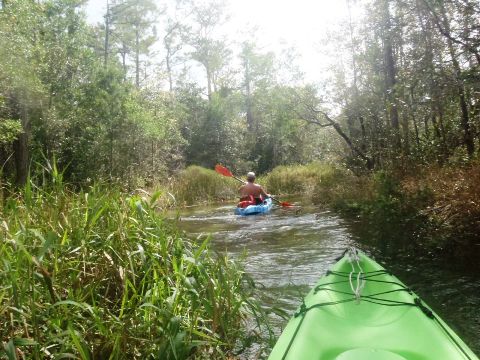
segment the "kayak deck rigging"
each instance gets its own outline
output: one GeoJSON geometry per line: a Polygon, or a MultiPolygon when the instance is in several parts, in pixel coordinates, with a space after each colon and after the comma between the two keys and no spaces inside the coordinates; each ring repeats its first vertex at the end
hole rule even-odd
{"type": "Polygon", "coordinates": [[[300,307],[288,324],[270,355],[269,360],[286,359],[358,360],[369,359],[407,359],[411,360],[444,359],[478,359],[462,340],[409,288],[386,270],[362,253],[355,249],[350,249],[318,283],[303,300],[300,307]]]}

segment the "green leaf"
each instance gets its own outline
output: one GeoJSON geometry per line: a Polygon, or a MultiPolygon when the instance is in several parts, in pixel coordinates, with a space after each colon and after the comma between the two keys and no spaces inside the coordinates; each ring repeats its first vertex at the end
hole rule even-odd
{"type": "Polygon", "coordinates": [[[69,328],[69,332],[73,342],[76,348],[79,353],[82,360],[90,360],[90,355],[88,349],[83,340],[79,336],[77,332],[70,325],[69,328]]]}
{"type": "Polygon", "coordinates": [[[11,339],[5,346],[4,348],[8,358],[8,360],[17,360],[16,353],[16,347],[15,347],[13,339],[11,339]]]}
{"type": "Polygon", "coordinates": [[[20,338],[16,338],[12,341],[14,341],[15,346],[19,347],[22,346],[33,346],[38,344],[37,342],[32,339],[20,338]]]}
{"type": "Polygon", "coordinates": [[[2,119],[0,117],[0,146],[8,144],[12,142],[17,139],[18,135],[20,135],[23,131],[22,125],[18,120],[2,119]]]}
{"type": "Polygon", "coordinates": [[[150,205],[152,206],[158,199],[163,193],[164,192],[160,190],[156,190],[158,191],[155,191],[152,195],[150,199],[150,205]]]}

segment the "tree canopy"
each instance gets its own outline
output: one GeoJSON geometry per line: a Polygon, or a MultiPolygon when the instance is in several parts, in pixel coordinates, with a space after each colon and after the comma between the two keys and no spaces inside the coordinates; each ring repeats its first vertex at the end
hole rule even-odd
{"type": "Polygon", "coordinates": [[[92,178],[103,178],[133,183],[165,178],[188,163],[210,167],[219,161],[241,172],[249,169],[264,172],[283,164],[306,163],[318,159],[340,161],[359,171],[433,162],[468,161],[479,153],[480,101],[480,6],[476,0],[345,0],[350,12],[363,13],[362,17],[348,17],[333,30],[326,43],[335,59],[325,84],[308,84],[296,65],[295,52],[285,47],[284,55],[260,48],[251,34],[233,38],[221,28],[229,21],[228,7],[225,2],[180,0],[160,4],[152,0],[105,0],[106,9],[103,24],[89,25],[82,10],[86,1],[54,0],[3,0],[0,10],[0,163],[5,180],[23,184],[32,165],[45,157],[55,157],[70,180],[80,184],[92,178]]]}

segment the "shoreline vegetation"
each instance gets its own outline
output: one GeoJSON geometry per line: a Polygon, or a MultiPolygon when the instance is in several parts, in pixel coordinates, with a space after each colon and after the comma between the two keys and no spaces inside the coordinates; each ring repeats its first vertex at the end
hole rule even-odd
{"type": "MultiPolygon", "coordinates": [[[[159,358],[234,359],[250,344],[268,344],[272,339],[265,312],[254,299],[255,288],[241,264],[209,249],[208,242],[188,238],[162,213],[162,209],[236,199],[239,184],[199,165],[212,169],[219,161],[240,176],[251,170],[263,175],[258,179],[272,195],[303,194],[311,197],[313,202],[353,219],[385,242],[399,242],[401,248],[414,254],[437,254],[480,269],[480,221],[480,46],[479,0],[424,1],[312,1],[297,5],[278,1],[271,7],[255,6],[247,8],[252,27],[242,25],[246,17],[226,0],[185,1],[127,0],[104,1],[96,24],[86,14],[93,1],[51,0],[1,0],[0,5],[0,358],[10,359],[132,359],[159,358]],[[254,30],[274,11],[305,22],[307,14],[323,14],[333,21],[310,20],[326,29],[289,41],[256,37],[271,32],[254,30]],[[320,56],[311,70],[304,67],[312,49],[320,56]]],[[[294,20],[280,23],[290,35],[298,34],[294,20]]]]}
{"type": "MultiPolygon", "coordinates": [[[[211,170],[196,166],[188,167],[166,186],[150,193],[141,189],[128,193],[115,186],[99,184],[71,191],[55,166],[47,166],[42,179],[30,179],[24,188],[1,198],[0,251],[0,317],[6,320],[0,332],[5,353],[8,359],[47,358],[54,354],[85,359],[121,358],[235,358],[254,343],[262,345],[256,350],[259,354],[266,351],[274,342],[266,311],[255,298],[255,285],[240,263],[210,250],[208,240],[187,239],[162,213],[162,209],[209,202],[229,201],[236,198],[238,183],[211,170]]],[[[357,219],[379,236],[398,234],[408,238],[404,251],[413,249],[446,257],[461,258],[464,265],[477,266],[480,200],[477,190],[480,183],[480,168],[477,161],[461,166],[427,167],[406,172],[382,171],[358,175],[344,168],[324,163],[278,167],[258,179],[272,194],[301,194],[310,196],[314,204],[327,207],[346,217],[357,219]]],[[[398,241],[393,235],[388,241],[398,241]]]]}
{"type": "MultiPolygon", "coordinates": [[[[311,197],[314,204],[330,208],[345,217],[354,218],[367,226],[376,237],[392,237],[391,241],[403,242],[405,250],[415,248],[426,253],[433,253],[441,256],[462,259],[463,266],[478,267],[476,260],[480,252],[480,246],[478,236],[480,232],[480,165],[478,159],[468,163],[439,166],[435,165],[425,167],[417,166],[402,170],[380,171],[366,173],[359,175],[340,166],[317,162],[305,165],[280,166],[258,178],[257,182],[263,185],[271,194],[286,195],[302,194],[311,197]]],[[[179,206],[210,202],[220,202],[236,199],[238,184],[231,179],[223,177],[211,170],[192,165],[184,170],[169,190],[179,206]]]]}
{"type": "Polygon", "coordinates": [[[45,359],[53,357],[91,359],[151,358],[162,359],[217,359],[231,358],[243,352],[252,343],[266,343],[271,333],[264,318],[266,314],[254,297],[255,285],[240,263],[209,249],[209,240],[187,240],[171,221],[167,221],[157,209],[159,192],[148,198],[122,193],[118,188],[95,184],[82,191],[70,191],[56,170],[50,180],[38,187],[31,179],[24,189],[2,199],[0,210],[0,316],[2,320],[0,357],[11,359],[45,359]]]}

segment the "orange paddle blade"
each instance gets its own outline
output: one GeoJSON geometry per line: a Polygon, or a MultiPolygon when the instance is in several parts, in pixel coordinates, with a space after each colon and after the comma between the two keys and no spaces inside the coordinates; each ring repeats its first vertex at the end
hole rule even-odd
{"type": "Polygon", "coordinates": [[[277,199],[275,197],[271,196],[272,200],[279,205],[283,207],[294,207],[296,206],[288,202],[281,202],[277,199]]]}
{"type": "Polygon", "coordinates": [[[233,177],[233,175],[227,168],[222,166],[218,164],[215,167],[215,171],[220,174],[224,176],[231,177],[233,177]]]}

